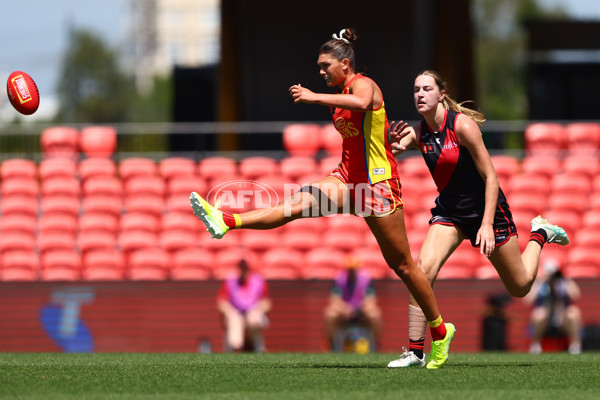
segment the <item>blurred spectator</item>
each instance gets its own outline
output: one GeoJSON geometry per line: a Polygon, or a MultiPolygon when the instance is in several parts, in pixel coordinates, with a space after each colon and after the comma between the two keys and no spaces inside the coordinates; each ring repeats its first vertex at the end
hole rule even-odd
{"type": "Polygon", "coordinates": [[[226,332],[225,351],[229,352],[233,351],[237,352],[247,350],[262,352],[266,351],[263,332],[268,325],[267,314],[271,308],[271,301],[269,297],[267,283],[259,273],[250,270],[246,261],[242,260],[239,265],[239,275],[224,280],[217,297],[217,306],[223,317],[226,332]]]}
{"type": "Polygon", "coordinates": [[[574,280],[563,276],[558,260],[548,259],[542,264],[544,275],[536,281],[531,291],[525,298],[526,302],[533,305],[531,320],[533,331],[533,338],[530,348],[530,353],[537,354],[543,351],[542,340],[546,337],[566,336],[569,342],[568,351],[572,354],[579,354],[581,350],[581,340],[582,318],[580,308],[573,303],[580,298],[580,289],[574,280]]]}
{"type": "Polygon", "coordinates": [[[352,327],[359,327],[366,328],[372,337],[374,344],[378,342],[381,325],[381,311],[377,303],[377,299],[370,275],[362,269],[358,260],[351,258],[346,263],[347,268],[340,272],[335,280],[325,312],[325,321],[328,338],[334,351],[340,351],[344,344],[336,343],[344,340],[340,336],[342,330],[352,327]]]}
{"type": "Polygon", "coordinates": [[[491,294],[487,299],[485,313],[483,320],[482,339],[482,349],[485,351],[506,351],[507,347],[506,342],[508,318],[506,307],[512,299],[508,294],[502,293],[497,294],[491,294]]]}

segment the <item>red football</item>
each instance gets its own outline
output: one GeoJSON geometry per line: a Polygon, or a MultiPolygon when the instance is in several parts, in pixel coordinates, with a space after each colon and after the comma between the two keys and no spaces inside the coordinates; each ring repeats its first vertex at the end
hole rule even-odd
{"type": "Polygon", "coordinates": [[[39,108],[39,92],[36,84],[33,80],[27,73],[20,71],[11,72],[7,82],[7,92],[9,100],[15,109],[22,114],[27,115],[33,114],[39,108]]]}

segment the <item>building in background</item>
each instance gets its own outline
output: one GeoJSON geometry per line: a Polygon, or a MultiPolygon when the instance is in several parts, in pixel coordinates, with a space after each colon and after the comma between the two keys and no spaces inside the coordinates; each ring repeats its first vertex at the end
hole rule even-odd
{"type": "Polygon", "coordinates": [[[127,46],[126,57],[139,89],[143,91],[151,88],[153,77],[171,74],[174,67],[198,67],[217,64],[219,60],[220,48],[220,0],[129,0],[130,13],[127,19],[127,46]]]}

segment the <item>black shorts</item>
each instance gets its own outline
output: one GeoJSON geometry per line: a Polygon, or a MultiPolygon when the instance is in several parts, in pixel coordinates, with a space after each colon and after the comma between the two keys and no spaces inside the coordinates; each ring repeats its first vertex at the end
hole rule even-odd
{"type": "MultiPolygon", "coordinates": [[[[430,225],[436,224],[451,225],[458,227],[470,241],[473,247],[479,247],[475,243],[477,233],[481,226],[482,215],[476,215],[472,217],[457,217],[452,215],[443,207],[436,202],[436,207],[431,209],[432,217],[429,221],[430,225]]],[[[507,242],[512,236],[517,234],[517,230],[515,225],[509,208],[507,203],[497,205],[493,224],[495,239],[495,245],[498,246],[507,242]]]]}

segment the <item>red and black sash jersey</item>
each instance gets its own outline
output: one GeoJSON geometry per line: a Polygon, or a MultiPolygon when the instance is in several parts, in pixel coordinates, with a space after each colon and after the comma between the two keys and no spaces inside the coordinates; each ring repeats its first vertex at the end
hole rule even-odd
{"type": "MultiPolygon", "coordinates": [[[[421,132],[418,141],[418,146],[440,193],[435,202],[454,215],[464,217],[482,216],[485,208],[485,184],[476,167],[474,161],[466,147],[460,145],[456,136],[455,123],[459,113],[447,110],[440,132],[433,132],[424,120],[421,123],[421,132]]],[[[506,203],[506,198],[500,188],[498,196],[498,204],[506,203]]]]}

